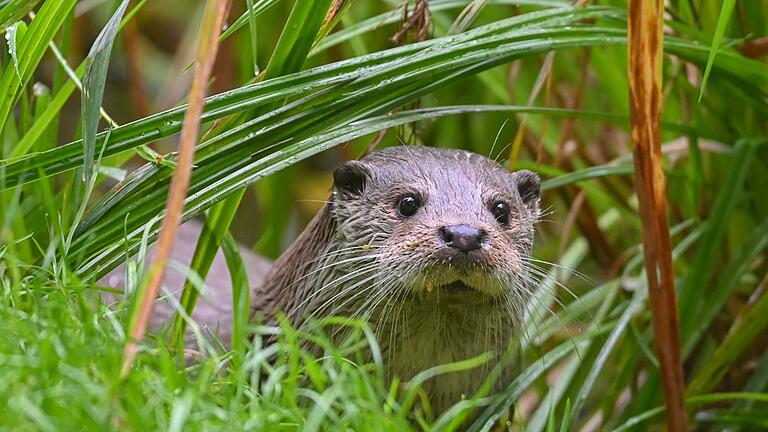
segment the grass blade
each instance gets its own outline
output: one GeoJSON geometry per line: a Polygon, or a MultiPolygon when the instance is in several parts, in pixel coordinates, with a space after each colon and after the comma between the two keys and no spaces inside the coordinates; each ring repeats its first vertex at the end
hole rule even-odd
{"type": "Polygon", "coordinates": [[[74,6],[76,0],[48,0],[43,4],[31,23],[23,38],[18,44],[17,49],[19,61],[18,70],[12,67],[5,68],[0,79],[0,124],[5,125],[12,110],[19,98],[22,87],[26,85],[44,54],[49,43],[66,19],[69,13],[74,6]]]}
{"type": "Polygon", "coordinates": [[[763,293],[748,310],[738,315],[728,334],[712,355],[708,356],[707,360],[687,389],[687,395],[693,395],[700,394],[712,390],[731,369],[733,363],[753,340],[758,335],[768,326],[768,290],[765,289],[768,284],[768,276],[765,276],[755,291],[763,293]]]}
{"type": "Polygon", "coordinates": [[[573,405],[572,411],[574,424],[570,426],[576,429],[576,421],[578,421],[580,412],[586,401],[599,375],[605,367],[609,356],[625,333],[632,317],[634,316],[646,297],[645,292],[640,289],[635,292],[634,297],[619,318],[607,339],[602,344],[600,351],[584,381],[573,405]]]}
{"type": "MultiPolygon", "coordinates": [[[[686,399],[685,404],[692,407],[702,405],[735,400],[753,401],[762,402],[768,402],[768,394],[760,393],[716,393],[694,396],[686,399]]],[[[621,432],[631,430],[638,430],[633,428],[640,424],[665,412],[665,406],[660,406],[628,419],[625,423],[613,430],[613,432],[621,432]]]]}
{"type": "Polygon", "coordinates": [[[735,0],[724,0],[722,4],[720,13],[710,48],[709,53],[701,84],[698,100],[700,102],[704,93],[709,76],[716,56],[720,48],[721,42],[729,21],[730,17],[735,5],[735,0]]]}
{"type": "MultiPolygon", "coordinates": [[[[371,17],[344,28],[325,37],[315,46],[309,55],[311,57],[334,46],[353,39],[357,36],[373,31],[383,26],[397,23],[401,21],[401,15],[396,10],[386,12],[376,16],[371,17]]],[[[566,1],[530,0],[488,0],[488,5],[509,5],[513,6],[526,5],[533,5],[541,7],[570,7],[570,3],[566,1]]],[[[430,0],[429,5],[430,13],[434,13],[453,9],[459,9],[467,7],[467,0],[430,0]]]]}
{"type": "Polygon", "coordinates": [[[258,39],[256,19],[256,15],[250,12],[253,10],[253,0],[246,0],[247,10],[249,26],[250,36],[249,40],[251,49],[251,53],[253,64],[254,72],[254,76],[258,76],[260,73],[260,69],[258,65],[258,55],[257,57],[258,49],[258,39]]]}
{"type": "MultiPolygon", "coordinates": [[[[387,114],[357,122],[307,139],[272,154],[264,156],[256,160],[249,156],[244,159],[230,158],[220,158],[216,160],[215,167],[206,168],[205,175],[210,178],[194,186],[195,199],[188,202],[185,217],[191,217],[198,214],[212,202],[216,202],[237,190],[253,183],[264,176],[289,164],[354,138],[386,128],[424,119],[466,112],[492,111],[496,110],[516,112],[514,107],[459,106],[420,110],[392,115],[387,114]]],[[[121,256],[122,247],[112,243],[118,237],[122,243],[121,229],[112,234],[111,227],[117,222],[105,217],[87,222],[88,230],[92,232],[97,223],[101,228],[99,238],[82,237],[80,247],[87,248],[88,252],[83,253],[88,257],[81,261],[78,272],[84,276],[88,274],[100,274],[125,258],[121,256]]],[[[153,190],[136,192],[139,196],[124,196],[119,199],[137,205],[132,214],[134,222],[143,201],[153,206],[148,212],[141,210],[141,215],[157,214],[162,210],[157,203],[158,197],[162,195],[165,187],[159,188],[157,182],[152,181],[153,190]]],[[[125,216],[118,216],[121,221],[125,216]]]]}
{"type": "MultiPolygon", "coordinates": [[[[50,125],[56,124],[59,114],[65,104],[76,88],[80,88],[80,80],[85,70],[85,61],[78,66],[76,70],[72,70],[67,64],[65,60],[59,51],[55,49],[55,45],[51,42],[50,46],[54,55],[58,59],[63,71],[71,78],[53,90],[55,95],[42,113],[36,118],[34,123],[14,148],[10,156],[11,159],[26,155],[29,149],[33,147],[50,125]]],[[[124,18],[121,24],[121,28],[140,10],[147,0],[140,0],[124,18]]],[[[81,157],[83,156],[79,150],[83,145],[81,140],[76,143],[79,146],[77,154],[81,157]]],[[[107,144],[102,140],[106,133],[102,132],[96,135],[101,138],[103,146],[107,144]]]]}
{"type": "Polygon", "coordinates": [[[119,6],[96,39],[88,55],[86,62],[86,67],[82,82],[83,88],[83,96],[81,105],[83,128],[84,167],[83,172],[84,182],[91,178],[96,137],[100,118],[101,106],[113,42],[118,30],[121,20],[130,0],[124,0],[119,6]]]}
{"type": "Polygon", "coordinates": [[[239,250],[237,243],[228,231],[221,242],[221,246],[231,278],[233,290],[233,309],[232,326],[231,345],[233,353],[233,362],[236,367],[238,362],[242,360],[248,340],[248,335],[247,328],[250,318],[250,284],[246,267],[239,250]]]}
{"type": "MultiPolygon", "coordinates": [[[[742,189],[755,153],[757,149],[758,142],[742,140],[737,142],[728,173],[721,186],[714,203],[710,214],[705,223],[705,235],[702,240],[687,275],[680,290],[680,315],[683,323],[682,334],[685,344],[683,352],[684,357],[688,356],[699,339],[695,334],[697,328],[704,324],[698,320],[691,319],[700,313],[703,306],[707,301],[707,283],[711,278],[715,268],[715,263],[720,252],[722,243],[728,229],[733,212],[736,207],[736,201],[742,189]]],[[[700,329],[699,334],[704,331],[700,329]]]]}
{"type": "Polygon", "coordinates": [[[557,365],[560,359],[573,350],[580,350],[587,341],[603,333],[602,329],[589,335],[585,335],[563,343],[559,345],[540,358],[521,373],[517,377],[500,395],[494,399],[493,403],[484,410],[466,430],[472,432],[490,430],[498,418],[502,415],[504,408],[512,405],[522,394],[528,388],[544,373],[551,368],[557,365]]]}
{"type": "Polygon", "coordinates": [[[239,29],[248,23],[251,19],[256,17],[280,1],[278,0],[259,0],[251,6],[249,5],[248,9],[236,20],[230,25],[227,28],[219,37],[219,43],[230,36],[239,29]]]}
{"type": "Polygon", "coordinates": [[[18,55],[18,41],[22,39],[27,29],[27,25],[23,21],[19,21],[7,27],[6,32],[7,48],[8,50],[19,80],[21,80],[21,76],[19,72],[18,55]]]}
{"type": "Polygon", "coordinates": [[[333,2],[328,10],[322,26],[318,29],[313,46],[315,45],[325,38],[328,33],[340,22],[346,12],[347,12],[354,2],[354,0],[333,0],[333,2]]]}
{"type": "Polygon", "coordinates": [[[0,32],[7,31],[9,26],[22,18],[30,11],[31,11],[40,0],[6,0],[0,8],[0,32]]]}
{"type": "Polygon", "coordinates": [[[695,315],[697,318],[695,326],[684,326],[683,329],[690,329],[684,348],[684,354],[690,351],[699,341],[704,333],[709,329],[717,314],[721,312],[724,305],[737,286],[739,281],[755,261],[760,254],[764,253],[768,245],[768,219],[751,231],[736,253],[725,268],[719,273],[714,285],[717,289],[713,292],[706,295],[707,301],[702,303],[700,308],[695,315]]]}
{"type": "MultiPolygon", "coordinates": [[[[203,278],[207,276],[220,244],[229,234],[228,230],[242,197],[242,190],[241,192],[213,206],[208,213],[208,216],[196,244],[194,255],[190,264],[190,268],[203,278]]],[[[190,280],[186,280],[180,302],[187,315],[191,315],[199,297],[199,293],[190,280]]],[[[178,313],[174,319],[172,337],[178,347],[183,348],[184,344],[184,337],[187,321],[178,313]]],[[[239,296],[233,294],[233,300],[239,296]]],[[[234,277],[236,273],[229,273],[234,277]]],[[[233,284],[233,290],[237,288],[233,284]]]]}
{"type": "Polygon", "coordinates": [[[275,48],[266,69],[266,78],[270,78],[301,70],[303,64],[314,42],[318,32],[326,18],[326,14],[333,0],[315,0],[309,1],[296,2],[275,48]]]}
{"type": "Polygon", "coordinates": [[[633,173],[634,169],[632,165],[621,164],[623,165],[609,165],[590,167],[564,174],[542,182],[541,187],[543,191],[559,188],[567,185],[584,181],[591,179],[599,178],[607,176],[628,175],[633,173]]]}

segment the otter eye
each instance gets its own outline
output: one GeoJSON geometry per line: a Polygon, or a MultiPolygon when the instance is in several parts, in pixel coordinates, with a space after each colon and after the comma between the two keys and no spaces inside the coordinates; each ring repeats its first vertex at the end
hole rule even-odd
{"type": "Polygon", "coordinates": [[[498,201],[494,203],[491,210],[495,218],[500,224],[507,225],[509,222],[509,217],[510,209],[509,204],[503,201],[498,201]]]}
{"type": "Polygon", "coordinates": [[[397,204],[397,210],[400,215],[404,217],[409,217],[414,215],[417,211],[421,204],[419,199],[416,195],[412,194],[407,194],[400,198],[397,204]]]}

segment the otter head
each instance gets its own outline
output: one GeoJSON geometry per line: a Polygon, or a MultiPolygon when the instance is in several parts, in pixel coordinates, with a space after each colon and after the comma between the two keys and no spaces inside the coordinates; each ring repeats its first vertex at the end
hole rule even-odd
{"type": "Polygon", "coordinates": [[[466,151],[423,147],[403,146],[378,151],[361,160],[342,163],[334,172],[334,193],[330,204],[336,227],[337,243],[345,246],[345,252],[367,258],[366,264],[350,259],[350,273],[358,266],[356,281],[368,280],[358,285],[368,290],[366,310],[395,298],[404,301],[411,299],[461,307],[481,304],[494,304],[519,317],[528,291],[526,270],[534,236],[534,226],[539,216],[540,179],[536,174],[525,170],[511,173],[492,160],[466,151]]]}

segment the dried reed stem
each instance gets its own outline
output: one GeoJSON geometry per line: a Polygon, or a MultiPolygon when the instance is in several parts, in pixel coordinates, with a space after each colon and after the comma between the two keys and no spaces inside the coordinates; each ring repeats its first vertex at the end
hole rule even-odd
{"type": "Polygon", "coordinates": [[[631,115],[631,136],[633,144],[635,172],[635,185],[643,228],[643,238],[645,265],[648,279],[648,288],[656,350],[660,366],[665,398],[668,429],[673,432],[687,431],[684,403],[684,379],[681,361],[677,305],[669,230],[665,180],[660,142],[660,117],[662,106],[663,0],[632,0],[629,4],[628,38],[630,103],[631,115]]]}
{"type": "Polygon", "coordinates": [[[138,311],[133,317],[129,331],[129,338],[124,350],[121,375],[125,376],[129,371],[138,349],[137,343],[143,338],[165,271],[166,264],[169,259],[182,213],[191,174],[195,148],[199,135],[200,119],[207,87],[218,49],[218,38],[222,28],[223,21],[229,6],[229,0],[208,0],[201,27],[193,78],[189,95],[189,104],[184,118],[179,145],[178,163],[172,179],[166,206],[166,214],[163,220],[156,249],[153,258],[149,282],[142,293],[138,311]]]}

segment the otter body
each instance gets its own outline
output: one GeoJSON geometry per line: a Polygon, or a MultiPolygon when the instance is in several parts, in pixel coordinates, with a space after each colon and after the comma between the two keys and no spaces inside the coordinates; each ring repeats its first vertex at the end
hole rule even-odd
{"type": "MultiPolygon", "coordinates": [[[[388,375],[406,380],[425,369],[491,352],[498,356],[506,350],[521,319],[530,290],[526,270],[539,214],[539,177],[530,171],[511,173],[486,157],[460,150],[402,146],[376,152],[359,161],[344,162],[335,170],[332,196],[295,242],[277,261],[253,296],[253,313],[270,319],[281,311],[298,327],[309,317],[336,315],[367,318],[375,329],[388,375]]],[[[441,412],[465,396],[469,398],[482,383],[493,363],[480,368],[436,377],[424,384],[434,411],[441,412]]],[[[504,386],[511,377],[508,370],[496,386],[504,386]]]]}

